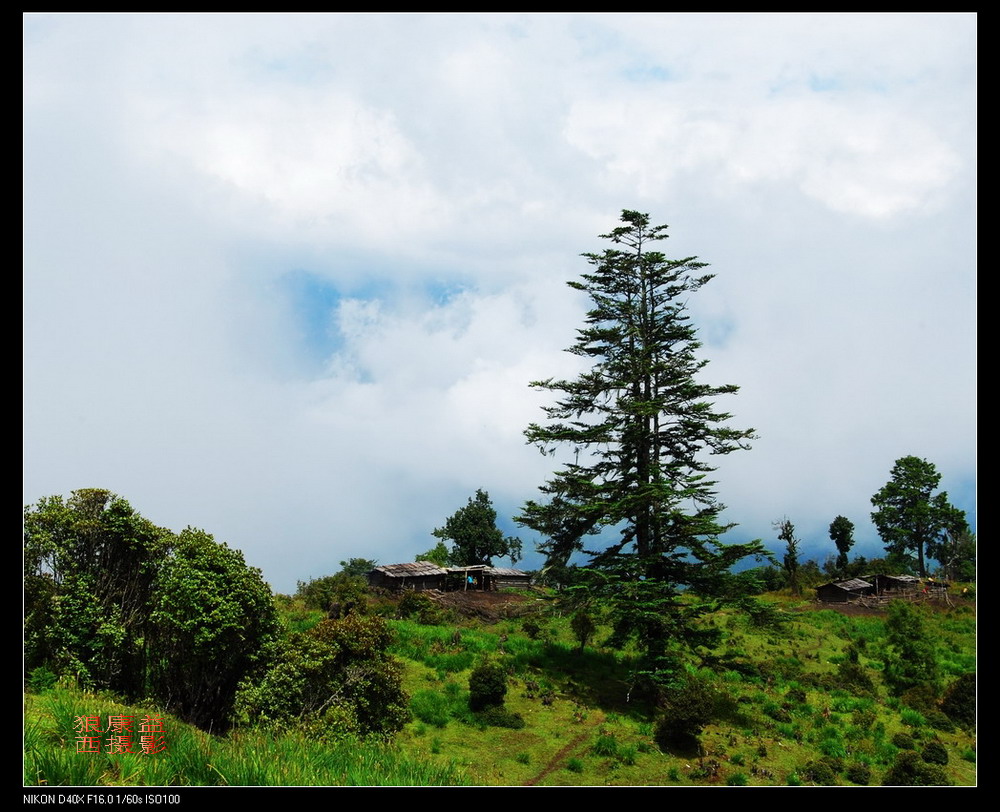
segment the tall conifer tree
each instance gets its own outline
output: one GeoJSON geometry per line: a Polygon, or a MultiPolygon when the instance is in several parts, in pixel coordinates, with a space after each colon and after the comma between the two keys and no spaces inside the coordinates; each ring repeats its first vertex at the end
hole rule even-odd
{"type": "Polygon", "coordinates": [[[673,643],[710,644],[713,636],[692,621],[712,604],[678,599],[685,587],[702,596],[714,595],[730,565],[748,555],[765,553],[759,542],[725,546],[718,537],[732,526],[722,523],[709,456],[748,448],[754,431],[724,426],[730,415],[715,408],[714,398],[737,392],[735,385],[711,386],[699,377],[707,362],[696,355],[701,345],[687,313],[687,298],[713,278],[694,257],[672,261],[654,248],[666,236],[666,226],[650,226],[649,215],[627,210],[622,212],[622,225],[603,237],[615,245],[601,253],[583,254],[594,269],[569,285],[589,295],[593,305],[570,351],[591,360],[592,367],[574,380],[543,379],[531,386],[558,394],[555,405],[546,407],[547,422],[528,426],[525,434],[543,453],[554,454],[559,447],[570,447],[574,456],[540,490],[549,498],[544,502],[528,501],[517,521],[547,536],[541,547],[550,564],[565,564],[575,551],[589,553],[590,589],[608,597],[618,641],[637,636],[652,661],[652,673],[668,668],[673,643]],[[600,536],[599,549],[583,550],[586,536],[600,536]]]}

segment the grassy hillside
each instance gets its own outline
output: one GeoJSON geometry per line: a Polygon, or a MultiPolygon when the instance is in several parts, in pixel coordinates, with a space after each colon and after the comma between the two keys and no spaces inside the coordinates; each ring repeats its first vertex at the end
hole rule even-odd
{"type": "MultiPolygon", "coordinates": [[[[975,731],[954,725],[932,698],[915,689],[901,699],[890,694],[884,681],[889,650],[885,614],[847,615],[784,596],[767,597],[781,611],[785,621],[761,629],[736,612],[719,612],[706,620],[724,631],[724,645],[687,663],[685,677],[711,697],[712,715],[696,740],[674,741],[657,734],[662,711],[644,701],[634,685],[635,653],[601,647],[608,630],[599,624],[594,644],[580,650],[568,622],[538,597],[511,602],[509,617],[493,622],[440,610],[415,613],[420,619],[391,620],[396,639],[390,651],[402,662],[412,719],[391,745],[325,742],[301,731],[247,728],[216,738],[166,716],[166,752],[150,756],[77,754],[74,720],[83,715],[147,714],[150,708],[125,707],[108,698],[61,685],[26,696],[25,784],[208,785],[739,785],[881,784],[885,781],[975,785],[975,731]],[[500,664],[508,678],[504,707],[477,714],[469,709],[469,677],[476,665],[485,660],[500,664]]],[[[918,609],[943,687],[976,670],[974,604],[925,608],[918,609]]],[[[324,616],[286,600],[281,611],[286,628],[302,632],[324,616]]],[[[373,609],[391,616],[398,607],[385,599],[373,609]]]]}
{"type": "MultiPolygon", "coordinates": [[[[735,613],[719,613],[710,620],[725,630],[725,645],[711,658],[688,666],[689,673],[714,690],[719,700],[717,718],[702,729],[700,745],[659,746],[655,739],[656,710],[631,696],[631,654],[600,648],[578,649],[566,618],[540,616],[501,622],[489,628],[422,625],[399,621],[395,653],[407,661],[407,688],[415,717],[398,741],[403,751],[461,765],[476,783],[557,785],[710,784],[722,785],[879,784],[906,749],[921,755],[932,741],[941,744],[948,763],[939,766],[950,783],[975,784],[975,742],[973,732],[959,729],[929,703],[919,711],[888,695],[881,681],[886,639],[885,615],[850,616],[790,599],[774,599],[785,604],[788,620],[776,628],[758,629],[735,613]],[[498,657],[510,671],[506,708],[525,720],[521,729],[486,726],[467,712],[468,678],[472,660],[486,652],[498,657]],[[860,654],[858,668],[849,669],[851,643],[860,654]]],[[[923,614],[945,682],[975,670],[975,615],[972,606],[926,610],[923,614]]],[[[929,757],[943,760],[935,744],[929,757]]]]}

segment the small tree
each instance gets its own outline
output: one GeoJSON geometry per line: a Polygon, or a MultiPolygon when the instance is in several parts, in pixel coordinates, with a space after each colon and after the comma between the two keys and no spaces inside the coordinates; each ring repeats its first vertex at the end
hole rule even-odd
{"type": "Polygon", "coordinates": [[[773,524],[774,529],[778,531],[778,538],[786,543],[786,551],[783,558],[783,565],[786,575],[788,584],[794,595],[801,595],[801,588],[798,575],[799,564],[798,559],[798,547],[799,541],[795,536],[794,524],[786,517],[785,517],[773,524]]]}
{"type": "Polygon", "coordinates": [[[470,708],[474,711],[480,711],[490,707],[494,707],[503,705],[507,690],[507,676],[502,666],[497,662],[490,660],[484,660],[475,667],[470,675],[469,682],[470,696],[469,700],[470,708]]]}
{"type": "Polygon", "coordinates": [[[439,539],[452,541],[454,545],[448,559],[454,566],[468,566],[481,564],[492,565],[492,557],[508,557],[514,564],[521,556],[521,541],[513,537],[505,537],[496,526],[497,514],[487,493],[481,489],[476,492],[475,497],[469,499],[467,505],[448,518],[444,527],[433,530],[433,535],[439,539]]]}
{"type": "Polygon", "coordinates": [[[871,518],[884,542],[888,554],[915,556],[919,576],[926,577],[925,553],[936,555],[944,534],[966,529],[965,514],[949,504],[947,492],[933,494],[942,478],[932,463],[914,456],[897,459],[892,471],[890,481],[870,499],[874,508],[871,518]]]}
{"type": "Polygon", "coordinates": [[[436,564],[441,567],[448,567],[451,563],[450,556],[450,552],[442,540],[437,542],[436,546],[425,552],[416,556],[415,561],[420,562],[424,561],[436,564]]]}
{"type": "Polygon", "coordinates": [[[573,633],[580,645],[581,653],[598,629],[591,613],[585,608],[579,608],[571,619],[571,626],[573,633]]]}
{"type": "Polygon", "coordinates": [[[180,533],[158,572],[152,589],[151,678],[157,696],[163,697],[178,714],[200,726],[214,729],[225,728],[239,681],[261,664],[265,648],[277,635],[279,628],[271,591],[258,569],[246,566],[242,553],[214,540],[210,534],[189,527],[180,533]]]}
{"type": "Polygon", "coordinates": [[[831,539],[835,544],[838,551],[836,562],[836,571],[843,576],[849,565],[848,553],[854,543],[854,524],[846,517],[838,515],[829,526],[829,534],[831,539]]]}
{"type": "Polygon", "coordinates": [[[366,577],[377,565],[377,561],[360,558],[351,558],[347,561],[340,561],[341,572],[347,576],[358,577],[366,577]]]}
{"type": "Polygon", "coordinates": [[[927,687],[936,694],[939,690],[939,669],[932,642],[926,630],[922,617],[916,608],[903,601],[893,601],[889,606],[886,624],[888,648],[886,653],[885,680],[897,696],[917,687],[927,687]]]}

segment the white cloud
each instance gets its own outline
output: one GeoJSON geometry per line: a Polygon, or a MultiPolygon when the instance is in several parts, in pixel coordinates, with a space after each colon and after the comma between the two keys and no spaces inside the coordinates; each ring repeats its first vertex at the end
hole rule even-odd
{"type": "Polygon", "coordinates": [[[278,15],[27,15],[24,50],[24,500],[94,485],[116,489],[152,520],[176,528],[196,524],[239,547],[283,591],[353,555],[399,561],[433,545],[429,533],[481,486],[506,520],[549,474],[551,462],[524,445],[521,432],[548,398],[527,388],[530,379],[573,375],[581,359],[568,353],[587,303],[563,284],[587,268],[578,253],[600,249],[621,208],[641,208],[672,224],[668,254],[700,254],[719,276],[692,301],[692,315],[703,328],[711,380],[744,386],[725,408],[762,434],[754,451],[723,460],[719,493],[747,534],[769,535],[771,521],[786,513],[817,542],[839,512],[863,526],[869,499],[900,455],[927,455],[955,483],[975,482],[975,18],[970,15],[278,15]],[[331,293],[327,323],[340,327],[334,353],[322,363],[280,281],[295,271],[320,279],[331,293]]]}

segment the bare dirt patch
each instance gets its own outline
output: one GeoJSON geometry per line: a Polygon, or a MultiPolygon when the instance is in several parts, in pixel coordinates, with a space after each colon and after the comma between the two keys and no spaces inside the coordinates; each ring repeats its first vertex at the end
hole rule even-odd
{"type": "Polygon", "coordinates": [[[521,616],[536,610],[539,606],[539,597],[530,591],[456,591],[444,592],[431,590],[424,593],[439,606],[446,609],[451,609],[460,615],[468,617],[475,617],[488,622],[496,622],[508,618],[521,616]]]}

